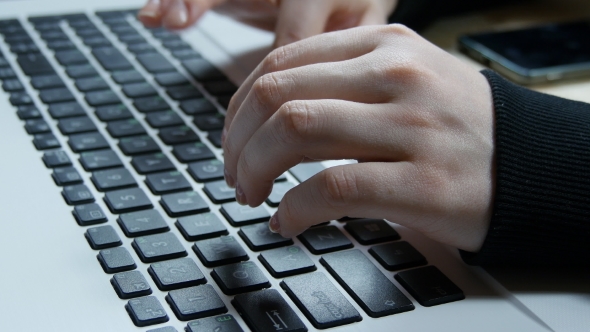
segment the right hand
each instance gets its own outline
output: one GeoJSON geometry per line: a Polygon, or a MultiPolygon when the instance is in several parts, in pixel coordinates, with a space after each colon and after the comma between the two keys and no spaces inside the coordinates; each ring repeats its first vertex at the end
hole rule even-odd
{"type": "Polygon", "coordinates": [[[208,10],[213,8],[238,20],[263,29],[275,31],[276,35],[274,46],[278,47],[315,35],[325,32],[340,30],[363,25],[385,24],[388,17],[397,4],[398,0],[149,0],[138,14],[140,20],[147,26],[154,27],[163,26],[169,29],[183,29],[192,25],[208,10]]]}

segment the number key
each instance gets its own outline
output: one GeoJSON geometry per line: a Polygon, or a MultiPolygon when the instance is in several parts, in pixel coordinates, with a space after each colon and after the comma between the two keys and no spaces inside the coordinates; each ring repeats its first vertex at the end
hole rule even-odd
{"type": "Polygon", "coordinates": [[[135,239],[132,244],[133,247],[142,261],[146,263],[154,262],[187,256],[187,253],[183,246],[173,233],[167,232],[169,233],[158,234],[140,237],[135,239]]]}
{"type": "Polygon", "coordinates": [[[133,322],[136,326],[141,327],[167,322],[169,319],[165,311],[155,296],[148,296],[130,300],[125,306],[125,307],[133,322]]]}

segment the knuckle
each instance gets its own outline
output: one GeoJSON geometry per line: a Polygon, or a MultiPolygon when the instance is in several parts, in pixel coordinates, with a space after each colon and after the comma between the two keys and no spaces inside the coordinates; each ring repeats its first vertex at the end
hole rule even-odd
{"type": "Polygon", "coordinates": [[[279,79],[275,73],[269,73],[271,74],[266,74],[257,79],[253,86],[252,90],[256,99],[260,105],[264,108],[271,108],[278,103],[281,99],[281,95],[280,91],[283,85],[282,81],[279,79]]]}
{"type": "Polygon", "coordinates": [[[318,122],[316,114],[310,110],[307,103],[303,101],[289,101],[281,106],[277,112],[280,125],[279,124],[280,131],[276,134],[280,134],[280,138],[283,143],[295,143],[300,142],[313,136],[318,122]]]}
{"type": "Polygon", "coordinates": [[[346,167],[334,167],[321,172],[321,182],[323,183],[321,192],[324,199],[328,206],[335,208],[346,206],[357,201],[360,196],[357,179],[354,173],[346,170],[346,167]]]}
{"type": "Polygon", "coordinates": [[[286,59],[288,55],[285,47],[280,47],[275,49],[266,56],[262,62],[261,67],[262,65],[262,74],[266,74],[278,71],[282,69],[284,65],[286,59]]]}

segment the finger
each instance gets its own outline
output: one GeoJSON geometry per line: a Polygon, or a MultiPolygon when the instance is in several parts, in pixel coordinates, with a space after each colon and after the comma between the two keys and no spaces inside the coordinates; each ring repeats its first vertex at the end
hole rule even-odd
{"type": "Polygon", "coordinates": [[[271,219],[270,226],[272,230],[288,238],[296,236],[311,226],[327,221],[341,218],[345,216],[366,218],[387,219],[394,222],[398,220],[413,220],[417,217],[412,212],[418,210],[421,197],[417,197],[417,192],[414,184],[408,183],[416,179],[414,164],[406,162],[398,163],[363,163],[332,167],[317,174],[287,192],[283,198],[276,212],[271,219]]]}
{"type": "Polygon", "coordinates": [[[335,99],[372,103],[387,102],[391,92],[380,88],[378,84],[374,84],[374,78],[371,71],[364,71],[359,68],[364,61],[360,58],[337,63],[315,64],[265,75],[258,80],[237,113],[227,132],[224,143],[225,166],[229,185],[233,186],[235,181],[239,181],[236,170],[237,161],[245,145],[251,137],[284,103],[294,100],[335,99]]]}
{"type": "Polygon", "coordinates": [[[266,199],[273,186],[274,179],[306,158],[316,160],[352,159],[390,161],[400,160],[404,157],[403,148],[395,145],[406,132],[402,127],[398,130],[389,125],[387,120],[392,112],[392,106],[388,104],[375,104],[371,105],[339,100],[314,100],[310,101],[294,101],[286,103],[256,132],[245,146],[239,158],[237,168],[240,188],[239,203],[258,206],[266,199]]]}
{"type": "Polygon", "coordinates": [[[328,20],[332,13],[333,1],[301,0],[284,0],[280,3],[280,7],[275,34],[274,48],[286,45],[324,32],[325,27],[328,20]]]}
{"type": "Polygon", "coordinates": [[[245,81],[234,95],[227,110],[224,131],[227,132],[235,114],[252,88],[257,79],[266,74],[270,73],[317,63],[334,62],[356,58],[370,52],[376,48],[379,42],[374,29],[360,28],[342,32],[338,32],[323,34],[294,43],[277,49],[270,53],[257,67],[245,81]]]}
{"type": "Polygon", "coordinates": [[[147,4],[139,11],[138,18],[147,26],[152,27],[163,26],[169,29],[183,29],[188,27],[195,23],[204,13],[212,7],[226,0],[149,0],[147,4]]]}

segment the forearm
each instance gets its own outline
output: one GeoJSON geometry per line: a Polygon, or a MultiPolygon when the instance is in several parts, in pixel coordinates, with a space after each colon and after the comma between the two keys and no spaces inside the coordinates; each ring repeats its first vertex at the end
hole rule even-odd
{"type": "Polygon", "coordinates": [[[478,254],[462,252],[463,259],[470,264],[489,265],[590,265],[590,153],[590,104],[581,103],[539,93],[509,83],[491,71],[483,71],[492,88],[495,109],[496,165],[496,188],[491,224],[483,247],[478,254]]]}

